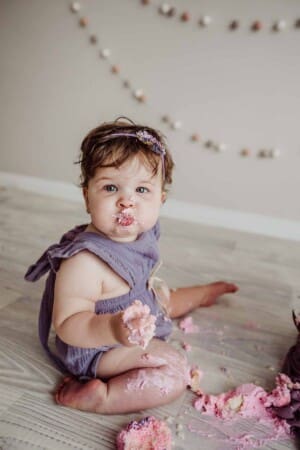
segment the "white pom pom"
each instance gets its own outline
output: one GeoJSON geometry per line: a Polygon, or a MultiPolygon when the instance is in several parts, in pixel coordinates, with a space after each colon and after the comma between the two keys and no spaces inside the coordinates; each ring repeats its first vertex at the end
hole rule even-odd
{"type": "Polygon", "coordinates": [[[80,2],[73,2],[70,7],[71,11],[75,13],[79,11],[81,7],[79,3],[80,2]]]}

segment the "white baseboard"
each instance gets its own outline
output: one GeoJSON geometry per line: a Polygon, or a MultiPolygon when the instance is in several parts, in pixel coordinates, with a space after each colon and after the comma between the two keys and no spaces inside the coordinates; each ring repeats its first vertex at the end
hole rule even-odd
{"type": "Polygon", "coordinates": [[[54,180],[49,180],[35,177],[31,176],[26,176],[18,174],[3,172],[0,171],[0,185],[7,187],[17,188],[23,190],[33,192],[39,194],[44,194],[53,197],[77,202],[82,201],[82,195],[81,191],[77,186],[70,183],[67,183],[54,180]]]}
{"type": "Polygon", "coordinates": [[[174,200],[168,200],[162,210],[162,215],[166,217],[178,219],[201,224],[257,234],[296,241],[300,241],[300,222],[283,219],[251,213],[241,212],[228,209],[210,207],[208,206],[191,204],[174,200]]]}
{"type": "MultiPolygon", "coordinates": [[[[231,210],[187,203],[173,199],[168,199],[162,210],[162,216],[202,224],[258,234],[297,241],[300,241],[300,222],[256,214],[240,212],[231,210]]],[[[34,177],[2,172],[0,170],[0,185],[7,187],[11,187],[72,201],[78,202],[82,202],[82,195],[80,189],[76,186],[70,183],[66,183],[53,180],[47,180],[34,177]]]]}

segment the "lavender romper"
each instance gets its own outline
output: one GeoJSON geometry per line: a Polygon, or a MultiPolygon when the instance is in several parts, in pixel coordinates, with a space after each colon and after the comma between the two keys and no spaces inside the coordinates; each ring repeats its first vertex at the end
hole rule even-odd
{"type": "Polygon", "coordinates": [[[129,284],[130,291],[123,295],[113,298],[95,301],[95,314],[115,313],[124,310],[136,299],[149,306],[152,314],[156,316],[156,328],[155,337],[165,339],[170,335],[172,327],[171,320],[166,317],[160,307],[153,290],[148,288],[148,283],[151,273],[159,258],[158,242],[159,234],[159,225],[158,223],[150,230],[141,234],[136,241],[125,243],[116,242],[109,239],[104,235],[84,231],[88,225],[80,225],[64,234],[59,243],[49,247],[35,264],[29,267],[24,279],[31,281],[36,281],[47,272],[50,271],[46,283],[41,304],[39,318],[39,336],[43,347],[62,372],[68,372],[83,379],[96,377],[96,371],[98,363],[103,353],[110,349],[119,346],[103,346],[95,348],[86,348],[76,347],[65,343],[57,335],[55,340],[56,346],[56,355],[50,350],[48,342],[52,319],[52,314],[56,273],[59,269],[62,260],[70,257],[82,250],[88,250],[103,260],[121,277],[129,284]]]}

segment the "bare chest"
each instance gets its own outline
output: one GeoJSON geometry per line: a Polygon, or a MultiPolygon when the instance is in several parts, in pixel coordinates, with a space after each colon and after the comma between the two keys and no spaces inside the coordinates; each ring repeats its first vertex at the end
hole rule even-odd
{"type": "Polygon", "coordinates": [[[103,279],[102,287],[101,291],[99,295],[99,299],[107,299],[117,297],[125,294],[129,292],[130,288],[127,282],[116,273],[109,267],[107,265],[103,279]]]}

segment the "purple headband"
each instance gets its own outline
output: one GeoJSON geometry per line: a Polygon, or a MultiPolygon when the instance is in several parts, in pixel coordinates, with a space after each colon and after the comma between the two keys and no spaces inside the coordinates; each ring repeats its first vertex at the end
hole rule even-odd
{"type": "Polygon", "coordinates": [[[163,179],[165,179],[165,167],[164,158],[166,154],[166,149],[158,139],[147,131],[145,130],[141,130],[134,133],[125,133],[127,132],[114,133],[109,136],[110,138],[123,136],[126,137],[132,137],[136,138],[144,144],[148,146],[153,152],[161,156],[162,165],[162,169],[163,179]]]}

